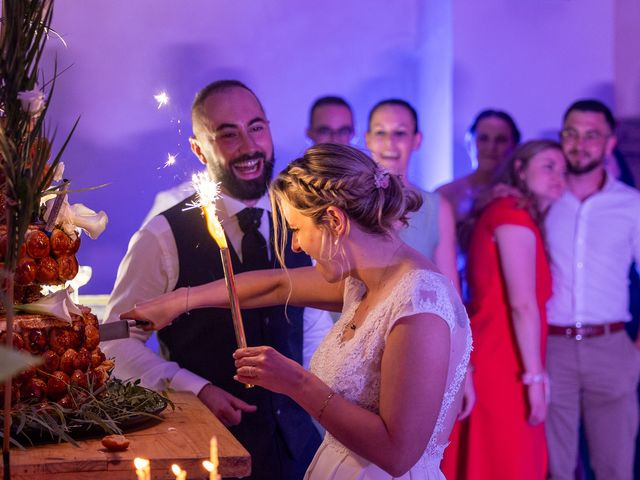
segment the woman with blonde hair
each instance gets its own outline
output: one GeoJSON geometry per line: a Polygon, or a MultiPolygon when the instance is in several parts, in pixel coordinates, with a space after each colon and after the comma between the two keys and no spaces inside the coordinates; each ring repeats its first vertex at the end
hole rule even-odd
{"type": "MultiPolygon", "coordinates": [[[[318,420],[328,432],[305,477],[311,479],[443,479],[439,464],[461,400],[461,384],[467,365],[471,341],[468,319],[452,282],[434,270],[433,264],[399,239],[395,227],[421,204],[415,193],[406,191],[400,178],[380,169],[366,154],[348,146],[321,144],[307,150],[304,156],[292,162],[272,183],[271,193],[278,219],[284,219],[292,234],[293,251],[304,251],[315,259],[316,267],[249,272],[236,276],[240,303],[245,308],[282,304],[314,306],[343,312],[312,358],[311,373],[269,347],[253,346],[235,351],[238,380],[290,396],[318,420]]],[[[189,308],[229,305],[223,280],[196,287],[176,290],[129,311],[121,317],[148,320],[151,328],[161,328],[184,311],[188,293],[189,308]]]]}

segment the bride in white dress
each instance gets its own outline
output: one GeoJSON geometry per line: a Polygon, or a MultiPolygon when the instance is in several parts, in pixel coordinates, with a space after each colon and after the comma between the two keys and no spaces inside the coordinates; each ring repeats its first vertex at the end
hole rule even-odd
{"type": "MultiPolygon", "coordinates": [[[[471,335],[467,316],[452,282],[436,271],[433,264],[399,239],[396,233],[406,214],[419,208],[419,196],[404,189],[400,179],[378,168],[368,156],[354,148],[327,144],[312,147],[285,169],[272,184],[271,191],[274,206],[293,233],[292,249],[308,253],[315,261],[315,267],[249,272],[235,277],[242,308],[287,304],[342,311],[342,315],[315,353],[310,372],[268,346],[236,350],[237,381],[258,385],[293,398],[328,431],[304,478],[316,480],[443,479],[439,465],[461,402],[461,389],[471,349],[471,335]]],[[[183,312],[187,294],[189,308],[229,305],[223,280],[169,293],[121,316],[150,321],[148,328],[161,328],[183,312]]]]}

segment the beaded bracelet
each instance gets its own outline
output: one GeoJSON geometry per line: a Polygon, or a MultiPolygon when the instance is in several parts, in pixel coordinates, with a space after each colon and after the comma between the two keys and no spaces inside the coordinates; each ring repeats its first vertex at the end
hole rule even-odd
{"type": "Polygon", "coordinates": [[[334,391],[330,391],[330,392],[326,398],[320,410],[317,419],[319,423],[320,421],[322,416],[331,399],[335,396],[335,392],[334,391]]]}

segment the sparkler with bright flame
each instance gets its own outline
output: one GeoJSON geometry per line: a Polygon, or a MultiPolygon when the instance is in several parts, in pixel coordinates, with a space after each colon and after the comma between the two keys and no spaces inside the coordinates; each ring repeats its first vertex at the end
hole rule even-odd
{"type": "Polygon", "coordinates": [[[191,207],[200,207],[204,213],[208,231],[211,236],[216,242],[220,250],[224,273],[229,299],[237,344],[239,348],[246,348],[247,344],[242,319],[234,276],[230,253],[224,231],[216,213],[215,203],[219,196],[219,184],[211,180],[207,172],[203,171],[192,176],[192,184],[196,193],[195,200],[191,207]]]}
{"type": "Polygon", "coordinates": [[[207,171],[192,174],[192,184],[196,193],[195,202],[189,206],[201,208],[205,216],[208,232],[215,241],[220,249],[227,249],[228,247],[224,231],[216,213],[215,203],[220,194],[219,184],[211,180],[207,171]]]}

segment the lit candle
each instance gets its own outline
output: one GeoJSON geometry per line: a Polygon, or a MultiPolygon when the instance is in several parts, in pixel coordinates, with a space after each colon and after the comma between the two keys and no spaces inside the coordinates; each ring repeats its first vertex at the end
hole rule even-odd
{"type": "Polygon", "coordinates": [[[219,463],[218,452],[218,447],[217,438],[215,435],[210,438],[210,461],[213,465],[213,471],[217,476],[219,463]]]}
{"type": "Polygon", "coordinates": [[[234,328],[237,344],[239,348],[246,348],[247,344],[242,319],[235,283],[233,270],[230,253],[223,228],[216,214],[215,202],[219,195],[219,189],[218,184],[210,180],[207,171],[192,175],[192,183],[197,195],[195,205],[199,207],[203,210],[205,217],[208,231],[219,247],[222,260],[224,274],[229,298],[234,328]]]}
{"type": "Polygon", "coordinates": [[[147,459],[136,457],[133,462],[136,469],[137,480],[151,480],[150,469],[150,461],[147,459]]]}
{"type": "Polygon", "coordinates": [[[171,469],[172,473],[176,476],[176,480],[186,480],[187,478],[187,473],[184,469],[183,471],[180,466],[176,464],[172,464],[171,469]]]}
{"type": "Polygon", "coordinates": [[[202,463],[203,467],[209,472],[209,480],[220,480],[221,478],[219,474],[215,473],[214,472],[215,469],[213,463],[205,459],[202,463]]]}

